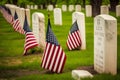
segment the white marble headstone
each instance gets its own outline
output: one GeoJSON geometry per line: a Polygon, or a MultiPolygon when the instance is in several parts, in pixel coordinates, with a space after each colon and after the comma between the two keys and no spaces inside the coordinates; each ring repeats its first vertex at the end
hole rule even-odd
{"type": "Polygon", "coordinates": [[[53,5],[48,5],[48,9],[49,11],[53,11],[53,5]]]}
{"type": "Polygon", "coordinates": [[[34,9],[38,9],[38,5],[34,5],[34,9]]]}
{"type": "Polygon", "coordinates": [[[45,18],[43,14],[41,13],[36,12],[32,14],[32,26],[33,32],[36,38],[38,43],[39,43],[39,47],[43,49],[45,49],[45,18]]]}
{"type": "Polygon", "coordinates": [[[76,11],[80,12],[81,10],[81,5],[75,5],[75,11],[76,11]]]}
{"type": "Polygon", "coordinates": [[[80,31],[80,33],[82,44],[80,49],[85,50],[86,48],[86,41],[85,28],[85,18],[84,13],[80,12],[74,12],[72,15],[72,23],[73,23],[77,20],[78,27],[80,31]]]}
{"type": "Polygon", "coordinates": [[[15,10],[16,10],[15,7],[17,6],[12,6],[11,4],[10,9],[11,13],[14,18],[15,10]]]}
{"type": "MultiPolygon", "coordinates": [[[[23,8],[19,8],[19,15],[18,15],[20,22],[22,29],[24,25],[25,15],[25,9],[23,8]]],[[[18,12],[17,11],[17,13],[18,13],[18,12]]]]}
{"type": "Polygon", "coordinates": [[[62,25],[62,13],[60,8],[55,8],[54,11],[54,24],[57,25],[62,25]]]}
{"type": "Polygon", "coordinates": [[[34,9],[34,7],[35,6],[31,5],[31,9],[34,9]]]}
{"type": "Polygon", "coordinates": [[[25,9],[27,18],[28,24],[30,27],[30,9],[25,9]]]}
{"type": "Polygon", "coordinates": [[[116,8],[116,15],[117,17],[120,16],[120,5],[117,5],[116,8]]]}
{"type": "Polygon", "coordinates": [[[117,20],[113,17],[112,16],[103,14],[104,15],[99,15],[94,18],[94,68],[97,72],[102,73],[110,73],[114,75],[117,74],[117,20]]]}
{"type": "Polygon", "coordinates": [[[30,5],[27,5],[27,9],[30,9],[30,5]]]}
{"type": "Polygon", "coordinates": [[[67,5],[62,5],[62,11],[67,11],[67,5]]]}
{"type": "Polygon", "coordinates": [[[74,11],[74,5],[69,5],[68,9],[69,9],[70,12],[74,11]]]}
{"type": "Polygon", "coordinates": [[[86,8],[86,17],[91,17],[92,15],[92,6],[90,5],[86,5],[85,10],[86,8]]]}
{"type": "Polygon", "coordinates": [[[109,14],[109,9],[107,5],[102,5],[101,8],[100,12],[101,10],[101,14],[109,14]]]}
{"type": "Polygon", "coordinates": [[[43,5],[40,5],[40,9],[43,9],[43,5]]]}

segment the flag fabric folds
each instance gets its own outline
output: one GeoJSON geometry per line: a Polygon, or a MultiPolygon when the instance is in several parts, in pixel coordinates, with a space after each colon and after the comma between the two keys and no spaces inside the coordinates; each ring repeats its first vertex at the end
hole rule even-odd
{"type": "Polygon", "coordinates": [[[33,33],[30,29],[28,25],[27,18],[25,14],[24,27],[23,28],[25,32],[25,39],[24,52],[24,53],[22,54],[27,55],[27,51],[30,49],[35,47],[38,46],[37,40],[36,39],[33,33]]]}
{"type": "Polygon", "coordinates": [[[7,8],[8,16],[7,20],[12,26],[14,19],[9,8],[7,8]]]}
{"type": "Polygon", "coordinates": [[[46,36],[46,49],[45,47],[44,53],[42,59],[42,63],[41,64],[42,68],[48,69],[49,70],[53,72],[60,73],[61,73],[64,67],[64,65],[66,60],[66,56],[62,48],[59,44],[51,29],[50,19],[48,19],[48,26],[46,36]]]}
{"type": "Polygon", "coordinates": [[[0,6],[0,11],[3,15],[3,16],[8,23],[13,24],[13,16],[12,16],[10,11],[9,8],[8,8],[4,6],[0,6]]]}
{"type": "Polygon", "coordinates": [[[15,10],[14,19],[13,26],[14,30],[22,34],[25,34],[25,32],[20,23],[19,18],[18,20],[18,16],[15,10]]]}
{"type": "Polygon", "coordinates": [[[78,49],[76,48],[81,47],[82,42],[81,41],[80,33],[77,23],[77,21],[75,21],[72,26],[69,32],[69,33],[67,41],[67,45],[69,50],[78,49]]]}

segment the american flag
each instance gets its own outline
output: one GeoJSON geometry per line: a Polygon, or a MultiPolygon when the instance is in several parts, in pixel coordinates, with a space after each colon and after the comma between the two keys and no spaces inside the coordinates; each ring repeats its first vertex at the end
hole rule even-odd
{"type": "Polygon", "coordinates": [[[11,9],[7,8],[8,15],[7,16],[7,21],[12,25],[14,20],[10,10],[11,9]]]}
{"type": "Polygon", "coordinates": [[[48,69],[49,70],[53,72],[60,73],[62,72],[66,59],[66,56],[63,50],[59,44],[51,29],[50,19],[48,19],[48,25],[46,37],[46,46],[42,59],[42,63],[41,64],[42,68],[48,69]]]}
{"type": "Polygon", "coordinates": [[[67,45],[69,50],[78,49],[76,48],[81,47],[82,42],[81,41],[80,33],[77,23],[77,21],[75,21],[72,26],[69,33],[67,41],[67,45]]]}
{"type": "Polygon", "coordinates": [[[13,18],[9,9],[10,8],[8,8],[4,6],[0,6],[1,13],[2,13],[4,18],[5,18],[8,23],[13,24],[13,18]]]}
{"type": "Polygon", "coordinates": [[[13,26],[14,30],[22,34],[25,34],[25,32],[23,28],[21,27],[20,22],[18,18],[18,16],[15,10],[14,19],[13,26]]]}
{"type": "Polygon", "coordinates": [[[35,47],[38,46],[37,40],[36,39],[33,33],[30,29],[28,25],[27,18],[25,14],[24,27],[23,28],[25,32],[25,40],[24,51],[24,55],[27,55],[27,51],[30,49],[35,47]]]}

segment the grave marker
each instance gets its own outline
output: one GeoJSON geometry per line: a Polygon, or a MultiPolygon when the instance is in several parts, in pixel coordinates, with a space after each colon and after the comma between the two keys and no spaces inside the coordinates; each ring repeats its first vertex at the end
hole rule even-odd
{"type": "Polygon", "coordinates": [[[23,8],[19,8],[19,12],[17,12],[17,15],[19,13],[18,18],[19,16],[20,23],[22,28],[23,28],[25,16],[25,9],[23,8]]]}
{"type": "Polygon", "coordinates": [[[30,5],[27,5],[27,9],[30,9],[30,5]]]}
{"type": "Polygon", "coordinates": [[[62,5],[62,11],[65,11],[63,12],[67,11],[67,5],[62,5]]]}
{"type": "Polygon", "coordinates": [[[110,73],[114,75],[117,74],[117,20],[113,17],[109,15],[105,15],[105,14],[103,15],[99,15],[94,18],[94,68],[97,72],[102,73],[110,73]]]}
{"type": "Polygon", "coordinates": [[[101,14],[109,14],[109,9],[107,5],[102,5],[101,8],[101,14]]]}
{"type": "Polygon", "coordinates": [[[54,24],[57,25],[62,25],[62,13],[60,8],[55,8],[54,11],[54,24]]]}
{"type": "Polygon", "coordinates": [[[34,9],[38,9],[38,5],[34,5],[34,9]]]}
{"type": "Polygon", "coordinates": [[[15,12],[15,8],[16,6],[11,5],[10,10],[13,17],[14,17],[15,12]]]}
{"type": "Polygon", "coordinates": [[[34,8],[32,4],[31,7],[32,10],[34,8]]]}
{"type": "Polygon", "coordinates": [[[49,11],[53,11],[53,5],[48,5],[48,9],[49,11]]]}
{"type": "Polygon", "coordinates": [[[72,15],[72,23],[73,23],[77,20],[78,27],[80,31],[80,33],[82,44],[80,49],[85,50],[86,48],[86,43],[85,30],[85,17],[83,13],[81,12],[74,12],[72,15]]]}
{"type": "Polygon", "coordinates": [[[30,9],[25,9],[27,17],[28,24],[30,27],[30,9]]]}
{"type": "Polygon", "coordinates": [[[116,15],[117,17],[120,16],[120,5],[117,5],[116,8],[116,15]]]}
{"type": "Polygon", "coordinates": [[[86,15],[87,17],[91,17],[92,15],[92,6],[90,5],[86,5],[85,9],[86,7],[86,15]]]}
{"type": "Polygon", "coordinates": [[[81,5],[76,5],[75,7],[75,11],[76,11],[80,12],[81,10],[81,5]]]}
{"type": "Polygon", "coordinates": [[[41,13],[36,12],[32,14],[32,26],[33,32],[36,38],[40,48],[45,49],[45,26],[44,15],[41,13]]]}
{"type": "Polygon", "coordinates": [[[74,5],[69,5],[69,10],[71,13],[74,9],[74,5]]]}

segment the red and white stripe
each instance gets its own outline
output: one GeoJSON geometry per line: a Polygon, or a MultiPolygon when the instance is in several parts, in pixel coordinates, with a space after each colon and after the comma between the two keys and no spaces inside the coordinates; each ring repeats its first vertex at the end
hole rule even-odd
{"type": "Polygon", "coordinates": [[[81,46],[82,42],[81,41],[80,35],[78,30],[72,33],[69,33],[69,35],[67,41],[67,45],[69,49],[70,50],[74,49],[80,46],[81,46]]]}
{"type": "Polygon", "coordinates": [[[7,17],[7,19],[6,19],[8,23],[10,23],[12,26],[13,24],[14,19],[13,19],[12,15],[8,14],[7,17]]]}
{"type": "Polygon", "coordinates": [[[41,63],[42,68],[43,68],[47,69],[53,72],[60,73],[62,72],[66,59],[66,56],[64,52],[60,46],[56,46],[55,44],[47,43],[46,46],[44,54],[43,53],[42,64],[41,63]]]}
{"type": "Polygon", "coordinates": [[[24,55],[26,55],[26,52],[30,49],[34,47],[38,46],[38,44],[35,37],[32,32],[27,32],[26,35],[25,40],[24,51],[24,55]]]}
{"type": "Polygon", "coordinates": [[[11,24],[13,24],[13,19],[12,15],[9,14],[5,9],[1,9],[1,14],[2,12],[3,16],[6,20],[8,22],[11,24]]]}
{"type": "Polygon", "coordinates": [[[21,27],[20,22],[17,18],[13,23],[13,26],[14,30],[22,34],[25,34],[25,32],[23,28],[21,27]]]}

